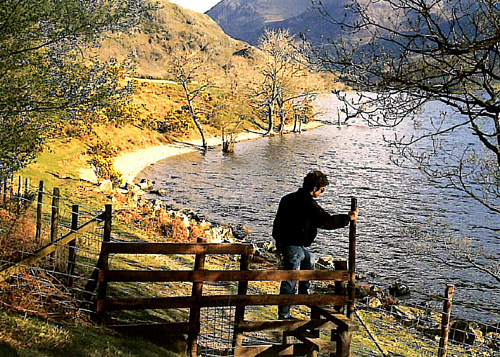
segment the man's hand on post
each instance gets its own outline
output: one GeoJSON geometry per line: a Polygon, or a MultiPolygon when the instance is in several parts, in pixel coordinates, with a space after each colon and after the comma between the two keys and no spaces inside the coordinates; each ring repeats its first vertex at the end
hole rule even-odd
{"type": "Polygon", "coordinates": [[[357,219],[358,213],[358,209],[357,209],[353,211],[350,211],[348,214],[350,218],[351,221],[355,221],[357,219]]]}

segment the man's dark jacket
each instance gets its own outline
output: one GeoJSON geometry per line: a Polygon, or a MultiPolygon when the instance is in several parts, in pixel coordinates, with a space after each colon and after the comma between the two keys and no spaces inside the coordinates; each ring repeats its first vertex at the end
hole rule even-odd
{"type": "Polygon", "coordinates": [[[292,245],[308,247],[314,240],[317,234],[317,229],[320,228],[329,230],[347,226],[350,220],[349,216],[344,214],[338,215],[331,215],[319,206],[309,192],[301,188],[299,190],[282,197],[278,209],[274,222],[272,235],[278,245],[292,245]]]}

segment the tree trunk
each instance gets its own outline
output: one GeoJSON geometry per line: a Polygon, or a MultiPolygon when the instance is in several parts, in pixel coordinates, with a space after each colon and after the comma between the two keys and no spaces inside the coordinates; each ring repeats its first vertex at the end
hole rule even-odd
{"type": "Polygon", "coordinates": [[[202,146],[204,150],[207,150],[207,145],[203,130],[194,111],[194,110],[187,85],[185,82],[181,82],[186,95],[186,98],[191,116],[193,121],[201,136],[202,140],[202,146]]]}

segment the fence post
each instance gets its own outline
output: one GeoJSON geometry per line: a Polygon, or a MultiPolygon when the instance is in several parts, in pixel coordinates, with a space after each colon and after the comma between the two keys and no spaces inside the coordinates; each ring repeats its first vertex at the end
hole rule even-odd
{"type": "MultiPolygon", "coordinates": [[[[244,320],[245,306],[237,306],[235,310],[235,324],[233,334],[234,332],[233,341],[233,348],[242,346],[243,339],[243,335],[238,326],[239,323],[244,320]]],[[[240,264],[240,271],[249,270],[249,255],[245,253],[246,254],[242,254],[240,264]]],[[[238,281],[238,295],[246,295],[248,288],[248,281],[238,281]]]]}
{"type": "Polygon", "coordinates": [[[17,196],[18,207],[18,212],[20,212],[22,204],[22,176],[19,176],[18,179],[17,196]]]}
{"type": "MultiPolygon", "coordinates": [[[[73,275],[76,262],[76,238],[68,243],[69,248],[68,255],[68,265],[67,276],[68,274],[67,285],[68,287],[72,286],[73,282],[73,275]]],[[[72,212],[71,231],[76,232],[78,228],[79,206],[77,205],[72,205],[72,212]]]]}
{"type": "MultiPolygon", "coordinates": [[[[104,230],[103,235],[103,242],[110,242],[111,233],[112,215],[112,204],[106,204],[105,207],[104,230]]],[[[98,275],[94,276],[94,273],[100,270],[109,270],[109,254],[101,252],[97,263],[97,267],[92,275],[95,280],[93,281],[97,281],[98,275]]],[[[106,297],[107,282],[103,281],[98,283],[99,284],[98,295],[98,305],[100,301],[104,301],[106,297]]],[[[107,313],[104,308],[103,310],[97,305],[96,310],[101,323],[105,323],[107,319],[107,313]]],[[[95,289],[95,284],[92,290],[93,292],[95,289]]],[[[87,291],[88,285],[85,293],[89,292],[87,291]]]]}
{"type": "Polygon", "coordinates": [[[447,285],[444,298],[443,305],[443,310],[441,328],[441,334],[439,346],[438,351],[438,357],[447,357],[447,346],[449,330],[450,316],[451,309],[454,289],[454,285],[447,285]]]}
{"type": "MultiPolygon", "coordinates": [[[[87,283],[84,291],[83,296],[85,300],[90,301],[93,293],[97,287],[97,283],[99,271],[103,266],[103,256],[104,255],[100,254],[97,261],[96,266],[93,271],[87,283]]],[[[112,213],[112,204],[106,204],[105,207],[104,219],[104,223],[103,242],[109,242],[111,235],[112,213]]]]}
{"type": "Polygon", "coordinates": [[[3,200],[4,206],[6,205],[7,197],[7,188],[8,184],[7,183],[8,179],[6,177],[3,182],[3,200]]]}
{"type": "MultiPolygon", "coordinates": [[[[347,317],[352,320],[354,320],[355,312],[355,279],[356,235],[356,220],[350,221],[349,234],[349,247],[348,268],[349,272],[348,291],[347,317]]],[[[337,338],[337,349],[336,356],[340,356],[345,357],[350,356],[352,333],[345,331],[339,331],[337,338]]],[[[357,202],[356,198],[351,198],[351,211],[357,210],[357,202]]]]}
{"type": "Polygon", "coordinates": [[[40,181],[38,191],[37,208],[36,227],[36,231],[35,242],[39,242],[41,238],[42,220],[43,197],[43,193],[44,185],[43,181],[40,181]]]}
{"type": "MultiPolygon", "coordinates": [[[[51,231],[50,238],[51,242],[55,241],[57,238],[58,233],[59,217],[59,207],[60,195],[59,188],[55,187],[54,187],[53,191],[52,206],[51,227],[51,231]]],[[[55,257],[55,253],[51,253],[51,257],[55,257]]]]}
{"type": "MultiPolygon", "coordinates": [[[[349,263],[348,267],[350,274],[348,285],[348,290],[349,298],[347,308],[347,315],[351,320],[354,319],[354,313],[355,305],[354,307],[355,293],[355,268],[356,246],[356,220],[350,221],[349,234],[349,263]]],[[[357,202],[356,198],[351,198],[351,211],[357,210],[357,202]]]]}
{"type": "MultiPolygon", "coordinates": [[[[197,343],[198,337],[200,330],[200,307],[190,308],[190,317],[189,321],[190,325],[190,331],[188,337],[188,355],[191,357],[197,357],[197,343]]],[[[197,254],[195,259],[195,263],[194,270],[204,270],[205,262],[205,254],[197,254]]],[[[199,283],[193,283],[192,290],[192,296],[202,296],[203,282],[199,283]]],[[[206,243],[206,238],[198,237],[197,243],[206,243]]]]}
{"type": "Polygon", "coordinates": [[[111,236],[112,215],[112,205],[110,204],[106,204],[105,207],[105,220],[104,224],[103,241],[106,242],[110,242],[111,236]]]}

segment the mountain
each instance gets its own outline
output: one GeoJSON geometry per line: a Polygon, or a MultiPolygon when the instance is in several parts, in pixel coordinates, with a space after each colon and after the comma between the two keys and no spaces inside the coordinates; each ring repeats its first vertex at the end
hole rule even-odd
{"type": "Polygon", "coordinates": [[[136,63],[136,76],[160,78],[167,78],[166,63],[171,54],[184,48],[199,49],[210,53],[212,60],[220,64],[226,64],[234,53],[242,53],[250,46],[246,43],[233,39],[225,33],[216,22],[206,15],[183,8],[166,0],[158,0],[159,8],[151,13],[150,17],[142,22],[141,26],[133,31],[131,35],[123,35],[109,34],[99,50],[99,57],[104,60],[113,57],[121,60],[128,56],[136,63]]]}
{"type": "MultiPolygon", "coordinates": [[[[223,0],[205,13],[216,21],[229,36],[246,42],[255,46],[263,32],[264,28],[288,28],[292,34],[306,33],[307,38],[317,45],[328,38],[337,39],[343,34],[338,27],[336,28],[319,15],[312,4],[312,0],[223,0]]],[[[335,18],[342,18],[345,14],[349,19],[349,13],[346,13],[345,7],[351,0],[322,0],[321,3],[328,14],[335,18]]],[[[391,11],[385,2],[373,2],[369,0],[359,0],[360,3],[366,2],[375,10],[374,14],[382,23],[387,20],[387,13],[391,11]]],[[[367,33],[360,32],[356,35],[356,39],[367,37],[367,33]]]]}
{"type": "Polygon", "coordinates": [[[249,43],[253,45],[257,45],[257,40],[262,33],[265,27],[279,27],[279,24],[289,19],[298,17],[305,12],[311,4],[311,0],[223,0],[205,13],[216,21],[219,25],[229,36],[249,43]]]}

